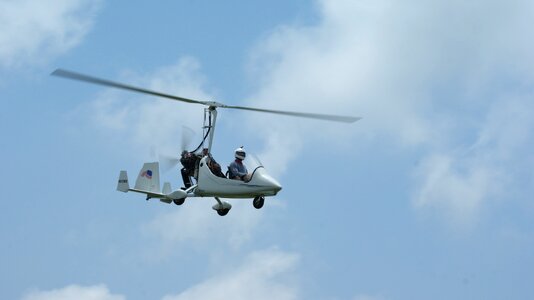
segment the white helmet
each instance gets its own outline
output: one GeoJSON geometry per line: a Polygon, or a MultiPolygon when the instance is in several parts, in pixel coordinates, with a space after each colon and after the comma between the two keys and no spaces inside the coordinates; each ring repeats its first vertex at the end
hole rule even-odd
{"type": "Polygon", "coordinates": [[[245,150],[241,147],[235,150],[235,158],[239,159],[244,160],[246,156],[245,150]]]}

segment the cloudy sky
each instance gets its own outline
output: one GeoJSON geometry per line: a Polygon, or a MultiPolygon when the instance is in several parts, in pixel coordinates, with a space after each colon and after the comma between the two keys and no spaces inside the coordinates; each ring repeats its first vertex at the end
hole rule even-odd
{"type": "MultiPolygon", "coordinates": [[[[242,1],[160,1],[156,6],[150,1],[68,0],[0,0],[0,123],[2,164],[0,214],[0,298],[28,300],[71,299],[111,300],[160,299],[337,299],[360,300],[418,299],[527,299],[534,293],[534,88],[534,2],[525,0],[425,1],[348,0],[242,1]],[[182,207],[146,200],[140,195],[115,192],[120,169],[135,175],[143,162],[157,160],[158,154],[179,152],[183,124],[194,129],[200,139],[203,108],[48,76],[60,67],[185,97],[266,108],[360,116],[364,119],[351,125],[225,110],[220,110],[213,154],[224,166],[232,160],[233,150],[240,145],[258,156],[284,187],[279,196],[267,199],[263,210],[254,209],[250,200],[230,200],[234,209],[224,218],[212,211],[213,199],[188,199],[182,207]]],[[[178,169],[161,174],[176,187],[182,184],[178,169]]]]}

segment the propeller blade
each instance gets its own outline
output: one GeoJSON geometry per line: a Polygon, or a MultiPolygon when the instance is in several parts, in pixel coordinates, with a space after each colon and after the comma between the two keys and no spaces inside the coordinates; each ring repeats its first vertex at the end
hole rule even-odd
{"type": "Polygon", "coordinates": [[[74,80],[83,81],[95,84],[127,90],[137,92],[170,99],[184,102],[191,103],[200,104],[209,106],[213,104],[213,102],[195,100],[176,96],[153,91],[146,89],[124,84],[108,80],[90,76],[75,72],[62,69],[57,69],[51,73],[51,75],[70,79],[74,80]]]}
{"type": "Polygon", "coordinates": [[[159,157],[159,159],[161,166],[162,173],[163,172],[167,172],[172,169],[173,169],[177,166],[181,159],[165,155],[161,155],[160,153],[159,157]]]}
{"type": "MultiPolygon", "coordinates": [[[[176,167],[180,161],[180,158],[173,156],[163,154],[159,154],[159,159],[161,166],[162,172],[167,172],[172,169],[176,167]]],[[[194,130],[184,125],[182,127],[181,147],[181,151],[187,151],[187,148],[195,134],[194,130]]]]}
{"type": "Polygon", "coordinates": [[[187,150],[187,148],[191,142],[195,134],[194,130],[184,125],[185,126],[182,126],[181,148],[182,151],[187,150]]]}
{"type": "Polygon", "coordinates": [[[253,111],[283,115],[299,117],[307,118],[324,120],[331,121],[349,123],[353,123],[361,119],[361,117],[344,116],[323,114],[309,113],[298,112],[286,111],[273,110],[256,108],[239,106],[224,105],[220,107],[227,108],[237,109],[244,110],[253,111]]]}

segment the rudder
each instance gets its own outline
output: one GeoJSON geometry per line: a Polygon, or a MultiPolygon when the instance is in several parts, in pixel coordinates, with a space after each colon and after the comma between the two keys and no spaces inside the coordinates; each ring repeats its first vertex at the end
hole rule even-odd
{"type": "Polygon", "coordinates": [[[145,163],[138,176],[135,185],[135,190],[150,192],[160,194],[159,166],[159,162],[152,162],[150,163],[145,163]]]}
{"type": "Polygon", "coordinates": [[[129,185],[128,181],[127,172],[123,170],[119,172],[120,173],[117,186],[117,190],[123,192],[128,192],[129,190],[129,185]]]}
{"type": "Polygon", "coordinates": [[[162,193],[165,195],[170,194],[172,191],[171,187],[170,182],[165,182],[163,186],[163,187],[162,193]]]}

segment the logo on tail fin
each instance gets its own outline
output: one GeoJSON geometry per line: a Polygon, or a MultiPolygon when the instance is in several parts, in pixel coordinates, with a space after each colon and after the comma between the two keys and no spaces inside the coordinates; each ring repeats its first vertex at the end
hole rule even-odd
{"type": "Polygon", "coordinates": [[[142,172],[141,177],[146,177],[148,179],[152,179],[152,174],[154,173],[150,170],[145,170],[147,171],[142,172]]]}

